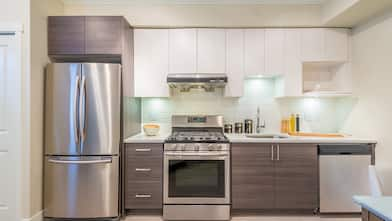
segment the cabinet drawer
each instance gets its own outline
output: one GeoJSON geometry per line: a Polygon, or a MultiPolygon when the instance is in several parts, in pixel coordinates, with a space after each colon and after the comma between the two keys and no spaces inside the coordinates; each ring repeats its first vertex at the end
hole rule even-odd
{"type": "Polygon", "coordinates": [[[162,158],[163,156],[163,144],[127,144],[126,147],[126,157],[128,158],[143,157],[143,160],[145,157],[149,157],[162,158]]]}
{"type": "Polygon", "coordinates": [[[140,157],[128,157],[126,163],[126,177],[127,181],[161,181],[162,177],[162,168],[163,170],[162,162],[162,158],[152,158],[144,159],[140,157]]]}
{"type": "Polygon", "coordinates": [[[126,184],[125,201],[125,205],[126,209],[162,209],[162,182],[127,182],[126,184]]]}

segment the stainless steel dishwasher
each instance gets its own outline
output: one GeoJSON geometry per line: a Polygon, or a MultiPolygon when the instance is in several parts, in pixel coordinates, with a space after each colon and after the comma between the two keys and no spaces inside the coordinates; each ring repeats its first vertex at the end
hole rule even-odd
{"type": "Polygon", "coordinates": [[[353,195],[370,195],[370,187],[368,179],[368,168],[371,163],[372,149],[370,145],[366,144],[324,144],[319,146],[320,179],[320,213],[357,213],[361,211],[361,208],[353,203],[352,199],[353,195]]]}

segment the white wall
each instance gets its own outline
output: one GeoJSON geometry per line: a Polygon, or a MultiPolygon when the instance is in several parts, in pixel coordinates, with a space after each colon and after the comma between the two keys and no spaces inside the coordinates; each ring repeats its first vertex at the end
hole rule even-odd
{"type": "Polygon", "coordinates": [[[31,29],[31,61],[31,67],[30,96],[31,100],[30,117],[30,126],[31,124],[30,135],[31,138],[30,143],[31,147],[30,152],[30,189],[30,202],[29,217],[33,216],[42,210],[42,198],[43,192],[42,188],[43,182],[43,119],[44,110],[43,108],[44,98],[44,68],[49,61],[47,54],[47,16],[62,14],[63,10],[63,6],[61,2],[57,0],[31,0],[31,5],[30,9],[31,19],[30,23],[31,29]]]}
{"type": "Polygon", "coordinates": [[[392,42],[392,11],[372,20],[367,23],[355,28],[353,32],[353,59],[354,93],[360,97],[344,127],[344,131],[360,136],[376,138],[379,142],[376,149],[376,163],[381,172],[382,177],[388,185],[387,193],[392,194],[392,169],[386,170],[383,168],[392,168],[392,137],[391,132],[392,116],[392,42]]]}
{"type": "Polygon", "coordinates": [[[73,4],[65,5],[65,14],[70,15],[123,15],[127,18],[131,25],[138,27],[154,27],[158,26],[162,27],[228,27],[266,27],[321,26],[321,5],[280,5],[276,4],[258,5],[193,5],[187,4],[179,5],[137,4],[115,3],[111,5],[97,2],[94,4],[73,4]]]}

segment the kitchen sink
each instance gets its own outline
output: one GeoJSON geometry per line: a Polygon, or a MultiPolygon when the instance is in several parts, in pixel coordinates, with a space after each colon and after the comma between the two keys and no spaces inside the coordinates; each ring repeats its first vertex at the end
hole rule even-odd
{"type": "Polygon", "coordinates": [[[283,138],[289,138],[289,135],[285,134],[281,134],[275,133],[277,134],[271,133],[262,133],[258,134],[246,134],[246,137],[251,138],[268,138],[266,139],[278,138],[282,139],[283,138]]]}

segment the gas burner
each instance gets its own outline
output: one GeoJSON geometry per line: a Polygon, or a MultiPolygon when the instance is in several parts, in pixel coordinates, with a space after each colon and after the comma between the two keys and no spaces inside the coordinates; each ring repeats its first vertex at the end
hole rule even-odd
{"type": "Polygon", "coordinates": [[[222,132],[213,132],[187,131],[176,131],[175,133],[174,131],[166,141],[167,142],[191,142],[206,143],[227,142],[228,142],[228,140],[224,135],[222,132]]]}

